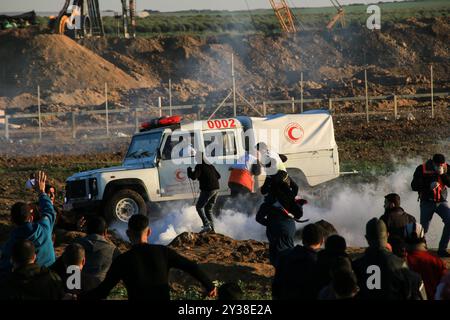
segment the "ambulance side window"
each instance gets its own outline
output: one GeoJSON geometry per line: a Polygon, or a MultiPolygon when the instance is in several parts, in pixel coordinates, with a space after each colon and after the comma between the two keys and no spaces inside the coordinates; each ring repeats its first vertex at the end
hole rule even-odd
{"type": "Polygon", "coordinates": [[[194,138],[194,133],[190,133],[190,143],[183,148],[179,150],[177,154],[173,154],[174,149],[176,145],[183,142],[185,136],[181,135],[169,135],[165,143],[162,154],[162,159],[165,160],[177,159],[179,158],[194,157],[196,152],[193,146],[194,138]]]}
{"type": "Polygon", "coordinates": [[[218,131],[212,132],[210,131],[203,134],[205,151],[207,156],[215,157],[224,156],[236,155],[237,151],[235,135],[233,131],[218,131]]]}

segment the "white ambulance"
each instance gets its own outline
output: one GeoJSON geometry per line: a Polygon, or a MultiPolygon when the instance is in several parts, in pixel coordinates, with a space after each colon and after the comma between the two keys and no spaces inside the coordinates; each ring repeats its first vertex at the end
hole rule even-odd
{"type": "MultiPolygon", "coordinates": [[[[229,168],[245,155],[246,150],[252,153],[257,142],[265,142],[271,150],[287,156],[286,167],[289,174],[294,177],[302,177],[305,183],[314,186],[336,178],[340,175],[338,149],[335,141],[333,123],[331,115],[324,111],[311,111],[300,114],[279,114],[261,118],[240,116],[235,118],[185,122],[178,116],[162,118],[143,124],[141,132],[134,135],[121,166],[82,172],[70,176],[66,181],[65,210],[75,210],[85,214],[92,212],[103,214],[109,223],[116,220],[127,222],[131,215],[149,213],[150,204],[172,201],[186,201],[190,204],[198,191],[198,184],[187,178],[187,167],[195,167],[195,152],[203,152],[221,174],[220,185],[220,196],[226,196],[230,194],[228,186],[229,168]],[[219,147],[210,148],[214,144],[219,147]]],[[[263,173],[255,181],[254,192],[257,192],[265,177],[263,173]]]]}

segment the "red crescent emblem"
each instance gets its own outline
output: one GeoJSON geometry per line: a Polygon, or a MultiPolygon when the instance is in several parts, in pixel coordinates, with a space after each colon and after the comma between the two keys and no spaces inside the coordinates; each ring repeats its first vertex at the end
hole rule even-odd
{"type": "Polygon", "coordinates": [[[289,142],[294,143],[300,143],[304,135],[304,131],[300,124],[296,123],[291,123],[286,126],[285,131],[285,135],[289,142]]]}
{"type": "Polygon", "coordinates": [[[186,176],[185,176],[183,171],[181,169],[177,169],[175,172],[175,178],[177,181],[182,182],[186,180],[186,176]]]}

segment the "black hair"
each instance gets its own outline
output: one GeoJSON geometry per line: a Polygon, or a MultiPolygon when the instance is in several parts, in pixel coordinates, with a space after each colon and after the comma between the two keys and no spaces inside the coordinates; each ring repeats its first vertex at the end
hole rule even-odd
{"type": "Polygon", "coordinates": [[[334,254],[345,255],[347,246],[346,245],[346,240],[342,236],[335,234],[333,234],[328,237],[325,242],[325,250],[329,252],[334,254]]]}
{"type": "Polygon", "coordinates": [[[19,226],[25,224],[33,214],[33,210],[31,206],[24,202],[15,202],[11,208],[11,219],[13,223],[19,226]]]}
{"type": "Polygon", "coordinates": [[[82,261],[85,257],[85,251],[84,247],[80,244],[76,243],[72,243],[65,248],[63,255],[63,261],[66,266],[76,265],[80,265],[82,261]]]}
{"type": "Polygon", "coordinates": [[[305,246],[308,246],[320,244],[323,240],[323,234],[322,229],[318,226],[314,224],[307,224],[309,225],[305,226],[302,232],[302,241],[305,246]]]}
{"type": "Polygon", "coordinates": [[[93,216],[88,219],[87,224],[87,233],[90,234],[94,234],[103,235],[107,229],[107,224],[104,218],[100,216],[93,216]]]}
{"type": "Polygon", "coordinates": [[[398,194],[394,193],[391,193],[387,195],[386,194],[385,198],[389,203],[393,203],[394,204],[396,208],[400,207],[401,202],[400,197],[398,194]]]}
{"type": "Polygon", "coordinates": [[[149,225],[149,219],[144,215],[141,214],[137,214],[130,217],[128,224],[128,230],[135,234],[141,234],[149,225]]]}
{"type": "Polygon", "coordinates": [[[31,262],[35,254],[35,247],[33,243],[29,240],[23,239],[19,239],[13,244],[11,252],[11,257],[14,263],[15,263],[20,266],[27,264],[31,262]]]}
{"type": "Polygon", "coordinates": [[[445,156],[441,154],[435,154],[432,159],[434,163],[438,164],[442,164],[445,163],[445,156]]]}
{"type": "Polygon", "coordinates": [[[56,188],[52,185],[46,184],[45,187],[45,193],[47,194],[49,193],[51,188],[53,188],[56,194],[56,188]]]}
{"type": "Polygon", "coordinates": [[[226,283],[219,287],[218,292],[218,300],[242,300],[243,296],[243,292],[242,290],[237,283],[233,282],[228,282],[230,283],[226,283]]]}

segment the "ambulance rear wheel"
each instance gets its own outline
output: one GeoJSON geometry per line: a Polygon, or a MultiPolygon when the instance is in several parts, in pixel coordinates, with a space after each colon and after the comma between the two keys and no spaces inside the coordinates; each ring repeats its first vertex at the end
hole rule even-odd
{"type": "Polygon", "coordinates": [[[129,189],[123,189],[114,193],[107,201],[105,207],[105,217],[108,223],[119,222],[127,223],[132,216],[136,214],[140,214],[147,215],[147,207],[145,202],[142,196],[137,192],[133,190],[129,189]]]}

